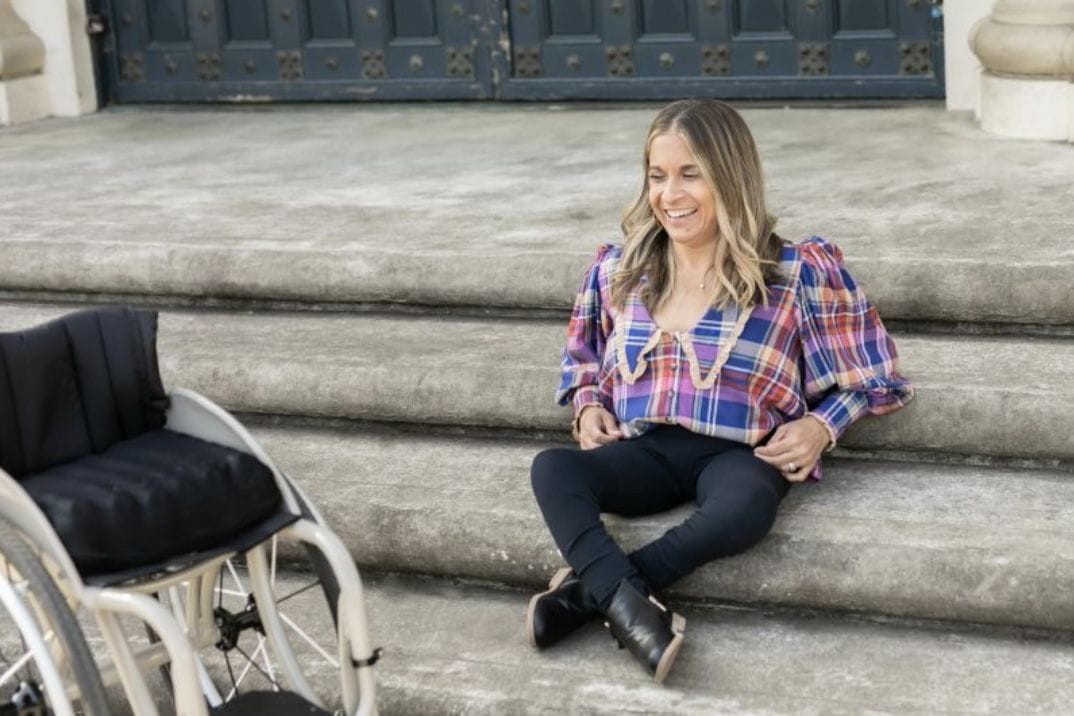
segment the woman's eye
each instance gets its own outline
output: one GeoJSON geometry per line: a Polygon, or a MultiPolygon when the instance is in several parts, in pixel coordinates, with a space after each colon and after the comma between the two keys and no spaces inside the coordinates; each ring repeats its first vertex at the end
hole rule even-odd
{"type": "Polygon", "coordinates": [[[650,174],[648,178],[652,181],[658,181],[663,179],[663,176],[661,175],[650,174]]]}
{"type": "Polygon", "coordinates": [[[688,179],[695,179],[699,177],[700,176],[696,173],[688,173],[683,175],[683,178],[688,179]]]}

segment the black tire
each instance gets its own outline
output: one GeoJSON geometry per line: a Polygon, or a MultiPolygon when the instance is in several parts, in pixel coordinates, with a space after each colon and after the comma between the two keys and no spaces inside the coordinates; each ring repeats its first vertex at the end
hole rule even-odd
{"type": "MultiPolygon", "coordinates": [[[[0,518],[0,569],[4,578],[18,587],[29,610],[37,619],[42,633],[51,632],[55,641],[54,648],[61,650],[67,659],[62,674],[65,680],[70,680],[77,688],[79,696],[76,702],[84,713],[94,716],[107,716],[110,712],[107,696],[97,665],[86,642],[79,624],[68,603],[36,552],[20,531],[5,519],[0,518]]],[[[32,660],[15,675],[43,687],[32,660]]],[[[8,704],[14,690],[0,684],[0,704],[8,704]]],[[[48,693],[42,693],[51,705],[52,699],[48,693]]]]}

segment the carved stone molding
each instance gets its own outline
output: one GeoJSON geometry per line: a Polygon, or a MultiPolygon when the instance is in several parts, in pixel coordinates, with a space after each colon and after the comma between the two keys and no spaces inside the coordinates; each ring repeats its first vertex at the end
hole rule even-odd
{"type": "Polygon", "coordinates": [[[29,27],[15,12],[11,5],[11,0],[0,0],[0,81],[41,73],[44,67],[45,49],[44,43],[31,31],[29,27]]]}
{"type": "Polygon", "coordinates": [[[995,134],[1026,139],[1074,141],[1074,0],[998,0],[993,7],[992,14],[976,23],[969,33],[969,45],[984,67],[979,78],[979,96],[976,114],[984,130],[995,134]]]}
{"type": "Polygon", "coordinates": [[[1000,74],[1060,78],[1074,78],[1074,0],[998,0],[991,16],[978,21],[970,31],[969,42],[971,48],[986,70],[1000,74]]]}
{"type": "Polygon", "coordinates": [[[1068,0],[996,0],[991,13],[994,20],[1001,23],[1010,24],[1056,25],[1074,25],[1074,4],[1068,0]]]}

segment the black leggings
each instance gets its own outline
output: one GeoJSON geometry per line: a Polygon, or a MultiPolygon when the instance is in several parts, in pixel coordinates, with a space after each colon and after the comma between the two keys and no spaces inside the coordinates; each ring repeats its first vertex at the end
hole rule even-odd
{"type": "Polygon", "coordinates": [[[592,449],[552,448],[537,454],[530,471],[535,496],[559,550],[603,608],[607,607],[621,580],[627,578],[643,593],[661,590],[710,560],[743,552],[760,541],[771,529],[779,504],[791,486],[776,469],[753,455],[750,445],[701,435],[676,426],[660,426],[640,436],[592,449]],[[692,498],[699,508],[682,523],[627,557],[606,531],[599,513],[608,512],[625,516],[640,516],[668,510],[692,498]]]}

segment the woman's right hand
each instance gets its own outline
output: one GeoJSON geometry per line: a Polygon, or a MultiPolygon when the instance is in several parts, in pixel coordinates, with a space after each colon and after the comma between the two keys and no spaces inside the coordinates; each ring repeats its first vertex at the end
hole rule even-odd
{"type": "Polygon", "coordinates": [[[624,437],[616,417],[603,407],[591,405],[583,408],[578,420],[576,437],[581,448],[585,450],[591,449],[620,440],[624,437]]]}

